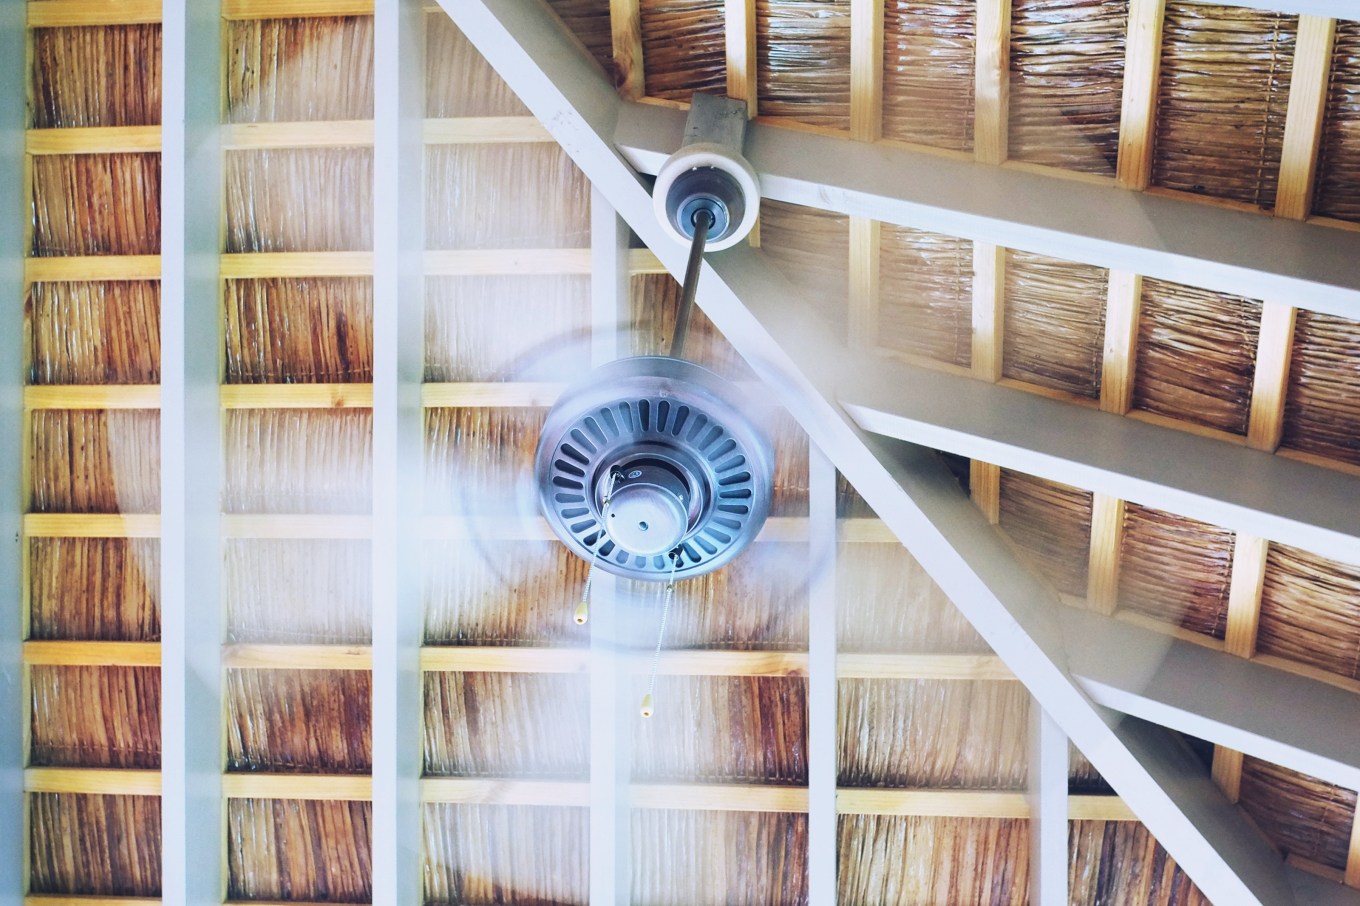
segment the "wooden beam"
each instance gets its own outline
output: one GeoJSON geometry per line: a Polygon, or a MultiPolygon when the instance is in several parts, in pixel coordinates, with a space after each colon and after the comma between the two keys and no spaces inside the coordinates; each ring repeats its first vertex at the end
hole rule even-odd
{"type": "Polygon", "coordinates": [[[461,382],[457,383],[426,383],[422,385],[421,392],[422,405],[427,408],[538,407],[548,407],[554,404],[566,386],[558,383],[509,382],[491,382],[485,383],[461,382]]]}
{"type": "Polygon", "coordinates": [[[23,660],[26,665],[61,666],[106,666],[159,667],[161,663],[161,647],[159,642],[77,641],[28,640],[23,643],[23,660]]]}
{"type": "Polygon", "coordinates": [[[121,126],[117,127],[82,127],[35,129],[28,130],[25,139],[26,152],[33,155],[126,153],[159,152],[161,147],[161,130],[159,126],[121,126]]]}
{"type": "Polygon", "coordinates": [[[331,148],[372,146],[374,138],[373,120],[342,120],[338,121],[270,122],[227,124],[222,127],[223,148],[229,150],[254,149],[331,148]]]}
{"type": "Polygon", "coordinates": [[[1232,803],[1239,802],[1243,761],[1243,753],[1215,744],[1212,763],[1212,778],[1232,803]]]}
{"type": "Polygon", "coordinates": [[[97,26],[160,23],[162,10],[162,0],[44,0],[27,3],[27,24],[30,29],[56,27],[97,26]]]}
{"type": "Polygon", "coordinates": [[[222,662],[225,669],[295,669],[318,670],[371,670],[371,649],[367,646],[271,644],[234,644],[223,647],[222,662]]]}
{"type": "Polygon", "coordinates": [[[855,140],[872,142],[881,138],[883,116],[884,0],[851,0],[851,94],[850,98],[851,136],[855,140]]]}
{"type": "Polygon", "coordinates": [[[363,16],[372,15],[374,10],[374,0],[222,0],[222,16],[229,20],[345,16],[363,16]]]}
{"type": "Polygon", "coordinates": [[[617,72],[616,79],[621,96],[631,100],[641,98],[645,93],[644,58],[641,31],[639,0],[609,0],[613,55],[617,72]]]}
{"type": "Polygon", "coordinates": [[[1087,603],[1090,608],[1103,614],[1112,614],[1117,610],[1120,562],[1125,510],[1125,501],[1096,492],[1093,496],[1092,518],[1089,553],[1087,603]]]}
{"type": "Polygon", "coordinates": [[[1160,69],[1164,0],[1131,0],[1129,8],[1116,181],[1122,187],[1140,190],[1147,188],[1151,177],[1155,127],[1156,107],[1160,69]]]}
{"type": "Polygon", "coordinates": [[[222,791],[225,798],[321,800],[326,801],[367,801],[372,799],[372,778],[367,775],[342,775],[243,773],[229,772],[222,776],[222,791]]]}
{"type": "Polygon", "coordinates": [[[652,809],[679,809],[703,811],[723,811],[805,813],[808,807],[808,792],[806,787],[799,787],[753,784],[672,784],[634,783],[630,791],[630,801],[633,808],[652,809]]]}
{"type": "MultiPolygon", "coordinates": [[[[77,895],[29,894],[23,897],[24,906],[160,906],[164,901],[160,898],[126,897],[112,897],[77,895]]],[[[258,902],[252,901],[249,906],[267,906],[258,902]]],[[[291,903],[286,906],[307,906],[307,904],[291,903]]]]}
{"type": "Polygon", "coordinates": [[[964,654],[905,654],[841,653],[838,657],[838,676],[842,678],[895,679],[989,680],[1008,681],[1016,678],[997,656],[964,654]]]}
{"type": "Polygon", "coordinates": [[[27,283],[73,281],[159,280],[161,276],[161,263],[159,255],[131,256],[102,256],[28,257],[24,262],[24,278],[27,283]]]}
{"type": "Polygon", "coordinates": [[[492,778],[442,777],[426,777],[420,781],[420,800],[425,803],[445,803],[585,807],[589,805],[589,784],[583,781],[545,781],[492,778]]]}
{"type": "Polygon", "coordinates": [[[160,387],[156,385],[32,385],[24,387],[24,407],[31,410],[44,409],[157,409],[160,405],[160,387]]]}
{"type": "Polygon", "coordinates": [[[971,367],[974,376],[984,381],[995,382],[1001,378],[1003,363],[1003,344],[1005,289],[1005,249],[995,244],[975,241],[973,245],[972,328],[971,367]]]}
{"type": "Polygon", "coordinates": [[[521,250],[449,250],[427,251],[424,256],[426,276],[463,276],[540,274],[549,275],[590,274],[590,249],[525,249],[521,250]]]}
{"type": "Polygon", "coordinates": [[[372,534],[371,517],[361,515],[295,515],[255,514],[224,514],[221,518],[222,537],[231,538],[281,539],[368,539],[372,534]]]}
{"type": "Polygon", "coordinates": [[[1070,795],[1069,800],[1069,820],[1118,821],[1137,821],[1138,818],[1121,797],[1110,795],[1070,795]]]}
{"type": "Polygon", "coordinates": [[[1109,274],[1102,368],[1100,406],[1103,411],[1125,415],[1131,407],[1135,382],[1136,352],[1143,277],[1125,271],[1111,270],[1109,274]]]}
{"type": "Polygon", "coordinates": [[[755,0],[724,0],[725,28],[725,45],[728,97],[747,102],[748,116],[754,117],[758,111],[756,31],[755,0]]]}
{"type": "Polygon", "coordinates": [[[1268,300],[1263,303],[1255,362],[1247,441],[1251,447],[1273,453],[1278,447],[1282,437],[1297,310],[1286,303],[1268,300]]]}
{"type": "Polygon", "coordinates": [[[373,404],[372,385],[367,383],[319,383],[315,384],[229,384],[221,386],[220,397],[223,409],[262,409],[371,408],[373,404]]]}
{"type": "Polygon", "coordinates": [[[373,258],[371,251],[344,251],[340,252],[296,252],[234,253],[221,255],[219,274],[223,279],[331,276],[372,276],[373,258]]]}
{"type": "MultiPolygon", "coordinates": [[[[684,676],[740,676],[805,677],[808,673],[808,654],[801,651],[736,651],[714,650],[663,650],[657,662],[657,671],[659,675],[684,676]]],[[[626,662],[632,672],[644,676],[651,668],[651,655],[632,658],[626,662]]]]}
{"type": "Polygon", "coordinates": [[[878,345],[879,323],[879,289],[881,224],[877,221],[860,217],[850,217],[849,222],[849,305],[848,322],[850,346],[867,351],[875,349],[878,345]]]}
{"type": "Polygon", "coordinates": [[[882,520],[875,517],[860,517],[838,519],[838,541],[849,543],[873,543],[900,544],[900,542],[882,520]]]}
{"type": "Polygon", "coordinates": [[[1325,113],[1336,26],[1335,19],[1304,15],[1299,17],[1275,205],[1275,216],[1297,220],[1304,220],[1310,212],[1319,146],[1325,113]]]}
{"type": "Polygon", "coordinates": [[[431,672],[498,672],[543,674],[554,673],[585,673],[589,666],[588,650],[584,648],[563,648],[490,646],[423,646],[420,652],[420,669],[431,672]]]}
{"type": "Polygon", "coordinates": [[[159,770],[29,767],[24,770],[24,791],[31,793],[43,793],[158,796],[161,792],[161,776],[159,770]]]}
{"type": "Polygon", "coordinates": [[[1008,159],[1009,56],[1011,8],[1011,0],[979,0],[976,9],[976,36],[974,153],[979,162],[999,165],[1008,159]]]}
{"type": "Polygon", "coordinates": [[[655,274],[665,274],[669,272],[661,263],[654,252],[649,249],[628,249],[628,267],[630,275],[655,274]]]}
{"type": "Polygon", "coordinates": [[[424,126],[424,143],[429,144],[472,144],[493,143],[498,144],[552,142],[551,134],[532,116],[500,116],[496,117],[468,117],[437,119],[426,119],[424,126]]]}
{"type": "Polygon", "coordinates": [[[1349,887],[1360,887],[1360,811],[1359,809],[1353,817],[1348,846],[1348,854],[1343,882],[1349,887]]]}
{"type": "Polygon", "coordinates": [[[1250,658],[1255,655],[1265,570],[1268,556],[1269,543],[1265,539],[1238,532],[1235,538],[1231,572],[1224,651],[1240,657],[1250,658]]]}
{"type": "Polygon", "coordinates": [[[42,514],[30,513],[23,516],[23,529],[25,534],[31,537],[145,538],[154,538],[160,535],[160,516],[155,514],[42,514]]]}
{"type": "Polygon", "coordinates": [[[980,509],[991,525],[998,525],[1000,516],[1000,484],[1001,470],[999,466],[974,459],[970,461],[970,496],[975,505],[980,509]]]}

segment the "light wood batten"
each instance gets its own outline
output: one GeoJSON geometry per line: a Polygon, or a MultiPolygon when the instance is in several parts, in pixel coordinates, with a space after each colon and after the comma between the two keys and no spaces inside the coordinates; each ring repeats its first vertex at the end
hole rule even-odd
{"type": "Polygon", "coordinates": [[[1110,271],[1109,276],[1101,382],[1100,406],[1103,411],[1125,415],[1132,405],[1135,377],[1139,314],[1141,305],[1142,277],[1125,271],[1110,271]]]}
{"type": "Polygon", "coordinates": [[[724,0],[726,76],[728,97],[746,102],[749,117],[755,117],[758,111],[757,60],[755,0],[724,0]]]}
{"type": "Polygon", "coordinates": [[[873,142],[881,137],[883,120],[884,0],[851,0],[851,88],[850,105],[851,117],[850,130],[852,140],[873,142]]]}
{"type": "Polygon", "coordinates": [[[878,221],[860,217],[850,217],[849,222],[849,248],[850,260],[849,313],[848,325],[850,345],[864,352],[876,348],[879,330],[879,282],[881,225],[878,221]]]}
{"type": "Polygon", "coordinates": [[[618,75],[618,87],[621,94],[629,100],[636,100],[645,94],[644,56],[642,43],[639,0],[609,0],[613,56],[618,75]]]}
{"type": "Polygon", "coordinates": [[[1296,220],[1305,219],[1310,212],[1319,146],[1325,114],[1336,27],[1335,19],[1302,14],[1299,18],[1293,63],[1274,214],[1279,217],[1296,220]]]}
{"type": "Polygon", "coordinates": [[[997,165],[1006,162],[1008,155],[1011,0],[978,0],[976,8],[976,47],[974,142],[975,157],[979,162],[997,165]]]}
{"type": "Polygon", "coordinates": [[[1157,95],[1160,67],[1163,18],[1165,0],[1131,0],[1129,10],[1117,164],[1117,183],[1122,187],[1141,190],[1147,188],[1151,177],[1157,95]]]}
{"type": "Polygon", "coordinates": [[[1274,453],[1282,439],[1288,384],[1297,311],[1293,306],[1268,300],[1263,304],[1256,357],[1249,417],[1247,441],[1252,448],[1274,453]]]}
{"type": "Polygon", "coordinates": [[[1125,501],[1103,494],[1093,494],[1088,574],[1087,604],[1091,609],[1108,615],[1116,612],[1118,601],[1119,575],[1125,510],[1125,501]]]}

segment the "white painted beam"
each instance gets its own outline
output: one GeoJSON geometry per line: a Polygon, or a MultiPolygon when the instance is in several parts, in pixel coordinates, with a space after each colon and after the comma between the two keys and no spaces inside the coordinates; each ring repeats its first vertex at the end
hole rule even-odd
{"type": "Polygon", "coordinates": [[[838,730],[837,629],[837,476],[833,462],[814,445],[810,443],[809,504],[809,546],[806,563],[815,564],[809,581],[808,724],[808,886],[810,903],[836,903],[837,899],[837,799],[839,734],[838,730]]]}
{"type": "Polygon", "coordinates": [[[1360,477],[1169,428],[1077,406],[1019,390],[903,363],[858,359],[837,378],[835,394],[852,418],[866,430],[953,453],[1295,546],[1345,562],[1360,562],[1360,477]]]}
{"type": "MultiPolygon", "coordinates": [[[[1254,298],[1282,298],[1297,306],[1360,320],[1360,234],[1179,199],[950,158],[897,146],[864,143],[752,122],[745,150],[760,176],[762,194],[768,198],[971,239],[1254,298]]],[[[678,110],[635,103],[620,106],[613,138],[630,165],[654,175],[664,158],[679,147],[685,114],[678,110]]]]}
{"type": "Polygon", "coordinates": [[[161,368],[161,514],[162,894],[166,902],[205,906],[221,903],[226,892],[221,860],[226,848],[221,781],[223,758],[221,683],[222,609],[220,605],[221,541],[219,527],[222,443],[219,401],[219,351],[222,347],[218,264],[220,252],[222,164],[219,144],[221,16],[219,0],[179,0],[164,4],[162,29],[161,368]]]}
{"type": "Polygon", "coordinates": [[[422,256],[424,242],[423,161],[425,13],[421,0],[394,0],[374,6],[374,250],[373,259],[374,309],[372,577],[373,902],[406,906],[422,904],[420,781],[422,766],[422,686],[418,655],[423,635],[419,545],[415,530],[421,510],[423,443],[422,407],[424,295],[422,256]]]}
{"type": "Polygon", "coordinates": [[[1068,740],[1056,722],[1052,720],[1038,703],[1031,702],[1030,713],[1028,800],[1030,804],[1030,903],[1034,906],[1068,906],[1068,740]]]}

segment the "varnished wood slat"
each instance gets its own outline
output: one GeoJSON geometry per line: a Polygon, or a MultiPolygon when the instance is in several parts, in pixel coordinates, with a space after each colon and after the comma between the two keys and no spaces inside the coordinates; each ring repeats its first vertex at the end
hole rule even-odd
{"type": "Polygon", "coordinates": [[[837,659],[837,674],[841,678],[891,679],[997,680],[1002,681],[1015,680],[1014,676],[1001,659],[994,655],[954,654],[909,654],[841,653],[837,659]]]}
{"type": "Polygon", "coordinates": [[[758,110],[756,30],[755,0],[724,0],[727,97],[747,102],[749,116],[755,117],[758,110]]]}
{"type": "Polygon", "coordinates": [[[222,17],[229,20],[345,16],[361,16],[372,15],[374,10],[374,0],[222,0],[222,17]]]}
{"type": "Polygon", "coordinates": [[[662,274],[669,273],[651,249],[629,249],[628,254],[628,267],[630,275],[655,274],[662,274]]]}
{"type": "Polygon", "coordinates": [[[877,221],[860,217],[850,217],[849,222],[849,272],[850,276],[848,328],[851,345],[861,350],[872,350],[878,345],[879,323],[879,288],[881,224],[877,221]]]}
{"type": "Polygon", "coordinates": [[[25,137],[25,150],[32,155],[125,153],[159,152],[161,145],[161,128],[157,126],[120,126],[116,127],[85,127],[34,129],[28,130],[25,137]]]}
{"type": "Polygon", "coordinates": [[[158,514],[42,514],[30,513],[23,517],[23,532],[30,537],[146,538],[154,538],[160,535],[160,518],[158,514]]]}
{"type": "Polygon", "coordinates": [[[160,385],[31,385],[24,388],[24,406],[29,409],[157,409],[160,405],[160,385]]]}
{"type": "Polygon", "coordinates": [[[26,3],[28,28],[69,27],[160,23],[162,16],[162,0],[43,0],[26,3]]]}
{"type": "Polygon", "coordinates": [[[499,117],[468,117],[437,119],[426,119],[424,126],[424,143],[429,144],[536,143],[553,141],[551,134],[538,120],[531,116],[503,116],[499,117]]]}
{"type": "Polygon", "coordinates": [[[425,271],[428,276],[509,275],[557,275],[590,274],[591,254],[589,249],[525,249],[521,250],[451,250],[427,251],[424,256],[425,271]]]}
{"type": "Polygon", "coordinates": [[[1325,114],[1336,24],[1334,19],[1302,14],[1299,18],[1293,62],[1274,213],[1280,217],[1297,220],[1305,219],[1310,211],[1319,145],[1325,114]]]}
{"type": "Polygon", "coordinates": [[[1249,446],[1272,453],[1278,448],[1283,434],[1285,409],[1297,311],[1293,306],[1268,299],[1263,304],[1255,363],[1247,439],[1249,446]]]}
{"type": "Polygon", "coordinates": [[[373,403],[372,385],[367,383],[320,383],[316,384],[235,384],[223,385],[220,390],[221,405],[225,409],[371,408],[373,403]]]}
{"type": "Polygon", "coordinates": [[[1117,184],[1130,189],[1146,189],[1151,177],[1155,124],[1157,90],[1160,68],[1164,0],[1130,0],[1124,76],[1122,95],[1117,170],[1117,184]]]}
{"type": "Polygon", "coordinates": [[[1069,800],[1069,820],[1115,821],[1135,821],[1139,820],[1130,807],[1117,795],[1070,795],[1069,800]]]}
{"type": "Polygon", "coordinates": [[[222,126],[223,147],[230,150],[254,149],[328,148],[372,146],[374,138],[373,120],[343,120],[339,121],[271,122],[229,124],[222,126]]]}
{"type": "Polygon", "coordinates": [[[1229,592],[1228,609],[1224,648],[1228,653],[1247,658],[1255,656],[1262,596],[1269,544],[1264,538],[1238,533],[1235,538],[1229,592]]]}
{"type": "Polygon", "coordinates": [[[562,806],[584,807],[589,805],[589,783],[582,781],[542,781],[493,778],[427,777],[420,780],[420,798],[423,803],[441,803],[562,806]]]}
{"type": "Polygon", "coordinates": [[[228,798],[321,800],[326,801],[366,801],[372,799],[372,781],[369,775],[323,775],[294,773],[282,774],[231,772],[222,776],[222,794],[228,798]]]}
{"type": "Polygon", "coordinates": [[[421,392],[422,404],[425,408],[546,407],[553,405],[560,396],[565,385],[556,383],[508,382],[427,383],[422,385],[421,392]]]}
{"type": "Polygon", "coordinates": [[[850,106],[852,139],[872,142],[881,138],[883,116],[884,0],[851,0],[851,87],[850,106]]]}
{"type": "Polygon", "coordinates": [[[973,245],[972,322],[971,371],[979,379],[991,382],[999,380],[1002,374],[1005,282],[1005,249],[994,244],[975,241],[973,245]]]}
{"type": "Polygon", "coordinates": [[[1128,272],[1113,270],[1108,274],[1107,305],[1103,352],[1100,405],[1102,410],[1117,414],[1126,414],[1132,405],[1135,377],[1137,340],[1142,288],[1142,277],[1128,272]]]}
{"type": "Polygon", "coordinates": [[[1089,553],[1087,603],[1090,608],[1101,613],[1112,614],[1117,610],[1120,559],[1124,524],[1125,504],[1123,500],[1098,493],[1093,495],[1091,528],[1089,553]]]}
{"type": "MultiPolygon", "coordinates": [[[[164,902],[159,898],[131,897],[115,897],[47,894],[28,894],[23,899],[24,906],[150,906],[164,902]]],[[[286,906],[307,906],[307,904],[290,903],[286,906]]],[[[249,906],[267,906],[257,902],[252,902],[249,906]]]]}
{"type": "Polygon", "coordinates": [[[641,31],[639,0],[609,0],[613,56],[617,74],[616,78],[620,93],[627,99],[637,99],[645,94],[644,58],[641,31]]]}
{"type": "Polygon", "coordinates": [[[161,775],[158,770],[31,767],[24,769],[24,791],[32,793],[42,793],[157,796],[161,794],[161,775]]]}
{"type": "Polygon", "coordinates": [[[900,544],[899,540],[880,518],[847,518],[838,520],[837,541],[849,543],[879,543],[900,544]]]}
{"type": "Polygon", "coordinates": [[[132,256],[99,255],[94,256],[32,257],[24,260],[24,278],[27,282],[156,280],[160,279],[161,264],[159,255],[132,256]]]}
{"type": "MultiPolygon", "coordinates": [[[[1021,819],[1030,817],[1030,807],[1025,793],[1017,791],[959,790],[919,790],[871,788],[855,789],[842,787],[838,791],[838,812],[842,814],[869,814],[923,817],[1021,819]]],[[[1103,820],[1126,821],[1137,820],[1127,805],[1116,795],[1069,796],[1069,818],[1073,820],[1103,820]]]]}
{"type": "Polygon", "coordinates": [[[258,644],[234,644],[223,647],[222,662],[225,669],[295,669],[318,670],[370,670],[372,665],[371,647],[365,646],[329,645],[258,644]]]}
{"type": "Polygon", "coordinates": [[[221,520],[222,536],[228,538],[284,539],[344,539],[357,540],[372,537],[372,517],[360,515],[224,514],[221,520]]]}
{"type": "Polygon", "coordinates": [[[60,666],[106,666],[159,667],[161,662],[161,647],[159,642],[31,640],[23,642],[22,653],[24,662],[29,665],[60,666]]]}
{"type": "Polygon", "coordinates": [[[808,793],[806,787],[747,784],[735,784],[641,783],[630,787],[630,804],[633,808],[650,809],[678,809],[682,810],[805,813],[808,808],[808,793]]]}
{"type": "Polygon", "coordinates": [[[327,276],[346,277],[372,276],[373,256],[371,251],[343,251],[339,252],[284,252],[223,254],[220,259],[219,272],[223,279],[327,276]]]}
{"type": "MultiPolygon", "coordinates": [[[[589,667],[589,650],[582,648],[554,648],[498,646],[426,646],[421,648],[419,659],[421,670],[436,672],[572,673],[585,673],[589,667]]],[[[585,627],[581,631],[583,642],[588,642],[590,632],[585,627]]]]}
{"type": "MultiPolygon", "coordinates": [[[[806,652],[697,650],[665,650],[657,660],[656,669],[658,674],[672,676],[807,676],[808,656],[806,652]]],[[[635,673],[646,674],[652,667],[652,656],[632,658],[627,666],[635,673]]]]}
{"type": "Polygon", "coordinates": [[[1011,0],[978,0],[976,8],[976,45],[974,144],[975,157],[980,162],[997,165],[1005,162],[1008,156],[1009,63],[1011,0]]]}
{"type": "Polygon", "coordinates": [[[971,460],[970,465],[970,497],[992,525],[998,524],[1000,515],[1000,482],[1001,470],[998,465],[986,463],[979,460],[971,460]]]}
{"type": "Polygon", "coordinates": [[[1235,803],[1239,801],[1243,761],[1243,753],[1215,744],[1212,763],[1212,778],[1231,802],[1235,803]]]}
{"type": "Polygon", "coordinates": [[[1348,846],[1348,856],[1344,876],[1344,883],[1351,887],[1360,887],[1360,809],[1352,819],[1352,824],[1348,846]]]}

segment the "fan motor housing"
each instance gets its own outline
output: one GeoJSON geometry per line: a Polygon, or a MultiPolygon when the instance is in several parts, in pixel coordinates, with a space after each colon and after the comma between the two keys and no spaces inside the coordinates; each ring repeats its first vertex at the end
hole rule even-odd
{"type": "Polygon", "coordinates": [[[767,438],[751,419],[757,408],[736,386],[699,365],[671,357],[649,356],[621,359],[596,369],[585,381],[569,389],[548,414],[536,454],[536,474],[543,511],[555,534],[575,553],[617,576],[652,581],[699,576],[729,563],[756,536],[768,515],[773,483],[773,454],[767,438]]]}

